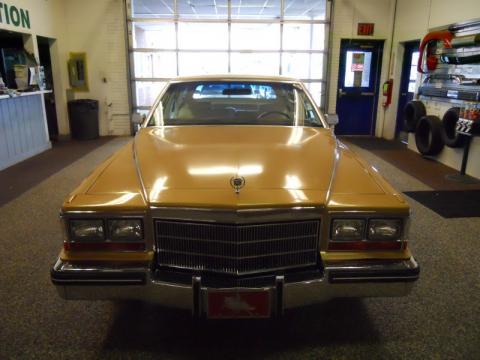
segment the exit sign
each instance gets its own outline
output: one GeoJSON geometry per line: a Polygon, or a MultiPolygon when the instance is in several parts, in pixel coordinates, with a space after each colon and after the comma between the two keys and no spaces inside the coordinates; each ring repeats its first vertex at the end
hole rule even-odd
{"type": "Polygon", "coordinates": [[[374,31],[374,23],[358,23],[357,34],[358,35],[364,36],[368,36],[373,35],[374,31]]]}

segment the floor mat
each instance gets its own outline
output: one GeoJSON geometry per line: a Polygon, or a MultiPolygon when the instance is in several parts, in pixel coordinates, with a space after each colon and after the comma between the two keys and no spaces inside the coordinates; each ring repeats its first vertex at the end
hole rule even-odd
{"type": "Polygon", "coordinates": [[[379,138],[362,136],[345,136],[340,138],[343,142],[351,143],[372,153],[425,184],[434,190],[439,191],[452,191],[475,190],[480,190],[480,183],[468,184],[452,181],[447,179],[448,175],[454,174],[458,174],[458,170],[449,167],[431,158],[423,157],[419,154],[409,149],[403,144],[396,141],[391,141],[379,138]]]}
{"type": "Polygon", "coordinates": [[[74,140],[54,143],[52,149],[46,151],[40,154],[23,161],[8,168],[0,171],[0,182],[1,186],[0,197],[0,206],[12,200],[50,176],[99,147],[115,138],[110,136],[86,141],[78,141],[74,140]]]}
{"type": "Polygon", "coordinates": [[[398,141],[391,141],[381,138],[374,137],[370,136],[340,136],[340,140],[350,142],[362,148],[373,151],[378,150],[407,150],[407,145],[402,143],[398,141]]]}
{"type": "Polygon", "coordinates": [[[445,218],[480,217],[480,190],[469,190],[467,191],[419,191],[405,192],[405,194],[445,218]]]}

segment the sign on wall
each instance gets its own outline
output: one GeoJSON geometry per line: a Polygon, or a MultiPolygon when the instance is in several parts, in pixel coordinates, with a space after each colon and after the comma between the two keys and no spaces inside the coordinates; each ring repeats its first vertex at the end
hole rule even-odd
{"type": "Polygon", "coordinates": [[[357,34],[357,35],[362,36],[369,36],[373,35],[374,31],[374,23],[358,23],[357,34]]]}
{"type": "Polygon", "coordinates": [[[30,21],[29,14],[28,10],[22,9],[17,7],[13,5],[9,5],[4,2],[0,2],[0,22],[8,25],[12,25],[16,27],[22,27],[30,30],[30,21]]]}
{"type": "Polygon", "coordinates": [[[352,60],[352,64],[351,71],[354,72],[363,72],[364,68],[365,54],[363,53],[353,53],[352,60]]]}

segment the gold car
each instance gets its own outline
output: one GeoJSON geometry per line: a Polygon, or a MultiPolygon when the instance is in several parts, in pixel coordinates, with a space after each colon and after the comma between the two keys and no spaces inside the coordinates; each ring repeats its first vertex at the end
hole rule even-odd
{"type": "Polygon", "coordinates": [[[402,296],[408,294],[419,274],[419,267],[407,246],[410,209],[405,200],[373,169],[337,139],[330,128],[337,120],[334,116],[326,117],[317,108],[303,85],[298,80],[273,77],[208,76],[175,79],[166,86],[140,127],[134,139],[96,169],[66,200],[61,210],[66,236],[60,255],[51,272],[52,281],[64,299],[136,299],[191,310],[195,316],[215,318],[268,317],[282,314],[285,309],[316,303],[339,297],[402,296]]]}

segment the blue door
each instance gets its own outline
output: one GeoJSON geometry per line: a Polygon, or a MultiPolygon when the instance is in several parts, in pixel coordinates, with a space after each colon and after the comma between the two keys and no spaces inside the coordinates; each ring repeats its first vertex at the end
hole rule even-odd
{"type": "Polygon", "coordinates": [[[401,77],[400,82],[400,88],[397,115],[395,137],[402,141],[407,141],[408,135],[404,130],[403,110],[406,104],[413,99],[418,72],[417,74],[417,65],[419,53],[418,49],[419,47],[419,41],[413,41],[404,43],[404,52],[401,77]]]}
{"type": "Polygon", "coordinates": [[[373,135],[375,130],[376,111],[378,103],[379,84],[383,46],[383,40],[356,40],[345,39],[341,40],[337,101],[336,111],[339,117],[339,123],[335,128],[335,133],[339,135],[373,135]]]}

